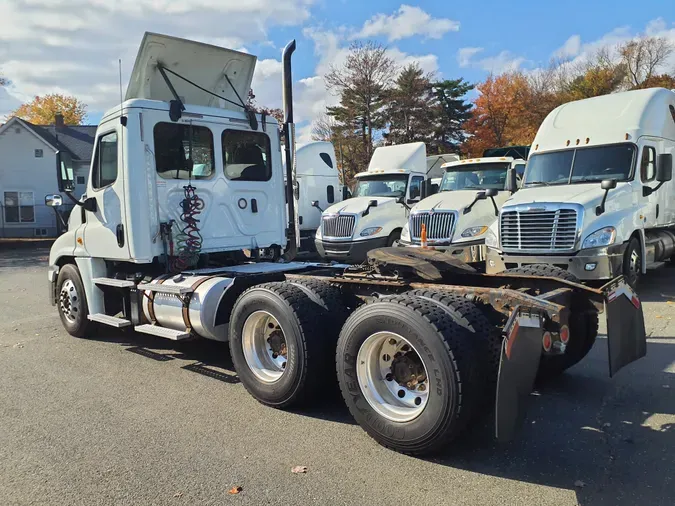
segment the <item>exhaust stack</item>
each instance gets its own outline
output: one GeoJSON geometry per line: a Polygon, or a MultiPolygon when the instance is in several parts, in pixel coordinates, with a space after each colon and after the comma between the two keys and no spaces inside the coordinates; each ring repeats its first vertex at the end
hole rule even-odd
{"type": "Polygon", "coordinates": [[[284,117],[283,132],[285,140],[286,190],[286,199],[288,206],[287,248],[284,254],[284,259],[289,262],[295,258],[299,245],[299,225],[297,221],[298,199],[298,194],[296,174],[295,133],[295,127],[293,121],[293,89],[291,65],[292,55],[296,48],[296,41],[292,40],[285,47],[282,54],[283,67],[282,72],[283,99],[284,117]]]}

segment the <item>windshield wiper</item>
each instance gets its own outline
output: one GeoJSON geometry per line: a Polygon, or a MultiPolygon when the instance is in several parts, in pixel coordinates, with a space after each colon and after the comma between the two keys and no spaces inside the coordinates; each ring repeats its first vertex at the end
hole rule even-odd
{"type": "Polygon", "coordinates": [[[551,186],[551,184],[550,182],[542,181],[535,181],[529,182],[529,181],[524,184],[526,185],[538,185],[551,186]]]}

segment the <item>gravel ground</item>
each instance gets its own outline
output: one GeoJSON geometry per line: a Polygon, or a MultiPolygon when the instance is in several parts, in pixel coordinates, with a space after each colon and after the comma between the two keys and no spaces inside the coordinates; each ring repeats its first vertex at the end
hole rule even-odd
{"type": "Polygon", "coordinates": [[[176,346],[162,339],[109,330],[87,341],[68,337],[46,295],[46,249],[25,249],[0,252],[0,479],[0,505],[166,504],[171,505],[268,504],[302,505],[379,504],[518,505],[671,505],[675,500],[675,374],[675,268],[649,273],[641,289],[649,336],[648,356],[608,379],[605,340],[601,338],[585,361],[534,394],[524,430],[515,442],[501,446],[493,442],[490,423],[475,427],[440,459],[424,460],[398,455],[375,444],[351,420],[340,399],[328,391],[325,402],[311,410],[292,413],[262,407],[247,394],[234,373],[226,346],[198,342],[176,346]],[[307,465],[307,474],[293,474],[290,468],[307,465]],[[237,496],[227,493],[236,485],[243,488],[237,496]]]}

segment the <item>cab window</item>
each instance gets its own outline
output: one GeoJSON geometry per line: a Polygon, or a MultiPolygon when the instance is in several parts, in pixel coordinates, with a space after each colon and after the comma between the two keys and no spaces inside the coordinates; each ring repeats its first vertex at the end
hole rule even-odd
{"type": "Polygon", "coordinates": [[[113,131],[99,137],[94,158],[93,166],[92,189],[100,189],[113,184],[116,181],[118,173],[118,140],[117,133],[113,131]]]}
{"type": "Polygon", "coordinates": [[[269,138],[265,133],[235,130],[225,130],[222,135],[222,141],[224,172],[227,179],[239,181],[267,181],[271,179],[272,172],[271,167],[271,151],[269,138]]]}
{"type": "Polygon", "coordinates": [[[410,185],[409,192],[409,197],[412,201],[412,199],[421,198],[422,186],[424,182],[424,177],[417,177],[412,178],[410,185]]]}
{"type": "Polygon", "coordinates": [[[646,145],[643,149],[640,168],[641,178],[642,182],[650,182],[654,180],[656,175],[656,152],[654,148],[646,145]]]}
{"type": "Polygon", "coordinates": [[[209,127],[162,122],[157,124],[154,128],[155,160],[157,174],[164,179],[206,179],[212,177],[214,164],[214,151],[213,136],[209,127]]]}

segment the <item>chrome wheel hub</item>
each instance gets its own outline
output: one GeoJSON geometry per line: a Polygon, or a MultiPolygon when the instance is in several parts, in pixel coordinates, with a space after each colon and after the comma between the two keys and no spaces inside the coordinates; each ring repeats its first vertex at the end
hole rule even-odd
{"type": "Polygon", "coordinates": [[[75,323],[78,316],[81,310],[81,301],[75,285],[72,280],[68,279],[62,284],[59,296],[59,307],[61,312],[69,323],[75,323]]]}
{"type": "Polygon", "coordinates": [[[244,324],[242,332],[242,345],[244,357],[249,368],[258,379],[266,383],[273,383],[279,380],[283,374],[287,365],[288,351],[284,332],[276,318],[266,311],[256,311],[249,316],[244,324]]]}
{"type": "Polygon", "coordinates": [[[427,369],[417,351],[408,340],[397,334],[389,332],[378,332],[368,337],[361,346],[357,355],[357,378],[365,399],[376,412],[390,420],[396,422],[408,422],[418,417],[426,407],[429,395],[429,385],[427,369]]]}

